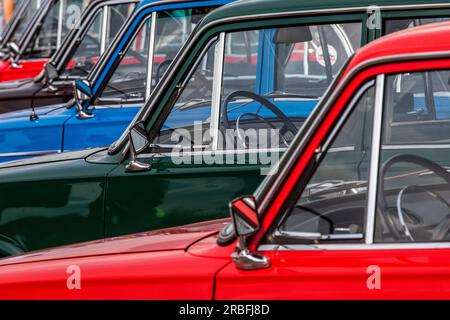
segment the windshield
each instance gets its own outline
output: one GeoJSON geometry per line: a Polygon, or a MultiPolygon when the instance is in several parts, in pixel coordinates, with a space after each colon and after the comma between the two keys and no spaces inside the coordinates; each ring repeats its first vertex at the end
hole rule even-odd
{"type": "Polygon", "coordinates": [[[86,28],[81,40],[78,45],[74,53],[66,63],[62,73],[61,78],[68,79],[76,79],[87,76],[111,42],[118,31],[133,11],[136,5],[135,3],[123,3],[121,4],[106,6],[99,9],[96,13],[89,26],[86,28]]]}
{"type": "Polygon", "coordinates": [[[28,44],[23,55],[23,58],[30,59],[46,59],[50,58],[61,44],[63,40],[69,31],[76,26],[83,10],[88,3],[86,0],[55,0],[51,5],[45,16],[41,22],[40,26],[37,30],[28,44]]]}

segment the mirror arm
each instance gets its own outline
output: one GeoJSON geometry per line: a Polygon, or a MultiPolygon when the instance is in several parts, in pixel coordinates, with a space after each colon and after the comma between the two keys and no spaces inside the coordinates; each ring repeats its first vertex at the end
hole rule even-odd
{"type": "Polygon", "coordinates": [[[138,172],[149,171],[153,165],[147,163],[143,163],[137,160],[137,155],[150,145],[150,141],[148,139],[148,135],[146,131],[145,126],[143,122],[139,122],[133,126],[129,129],[128,134],[130,157],[129,163],[125,167],[125,172],[138,172]]]}
{"type": "Polygon", "coordinates": [[[83,120],[88,119],[95,117],[95,115],[93,114],[88,113],[84,111],[80,101],[76,98],[75,97],[76,111],[76,115],[77,119],[83,120]]]}
{"type": "Polygon", "coordinates": [[[231,257],[233,258],[236,267],[241,270],[254,270],[268,268],[271,266],[270,259],[266,256],[259,254],[255,252],[251,252],[248,248],[247,242],[248,238],[257,232],[260,226],[259,218],[257,210],[256,202],[253,196],[244,196],[235,200],[230,203],[230,213],[233,220],[234,229],[238,239],[237,245],[231,257]]]}
{"type": "Polygon", "coordinates": [[[131,133],[129,133],[129,139],[130,147],[129,145],[130,155],[130,159],[129,163],[125,166],[125,171],[128,172],[139,172],[148,171],[152,168],[151,164],[143,163],[137,160],[137,154],[133,146],[131,139],[131,133]]]}
{"type": "Polygon", "coordinates": [[[11,57],[10,60],[11,67],[15,69],[19,69],[23,67],[21,64],[19,64],[16,58],[11,57]]]}

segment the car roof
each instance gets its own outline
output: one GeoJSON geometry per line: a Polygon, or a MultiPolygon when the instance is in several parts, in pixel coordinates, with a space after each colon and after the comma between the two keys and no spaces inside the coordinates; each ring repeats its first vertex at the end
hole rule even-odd
{"type": "Polygon", "coordinates": [[[392,56],[411,55],[430,53],[446,52],[450,52],[450,43],[449,39],[450,31],[450,21],[438,22],[403,30],[380,38],[364,46],[357,51],[347,67],[347,72],[364,63],[392,56]]]}
{"type": "Polygon", "coordinates": [[[333,0],[241,0],[217,9],[203,19],[202,25],[208,24],[214,21],[225,19],[231,17],[242,17],[252,15],[261,17],[261,15],[282,13],[285,14],[302,11],[333,10],[338,10],[342,12],[357,8],[363,10],[371,6],[378,6],[382,8],[388,6],[404,6],[407,8],[416,5],[431,6],[434,4],[443,5],[447,4],[450,7],[448,0],[433,0],[429,2],[422,0],[333,0]]]}

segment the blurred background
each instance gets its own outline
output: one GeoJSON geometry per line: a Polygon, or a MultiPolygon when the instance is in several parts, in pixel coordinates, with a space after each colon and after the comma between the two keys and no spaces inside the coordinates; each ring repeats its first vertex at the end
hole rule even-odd
{"type": "Polygon", "coordinates": [[[6,24],[10,19],[13,15],[14,9],[21,0],[0,0],[2,5],[0,7],[0,32],[2,32],[6,24]]]}

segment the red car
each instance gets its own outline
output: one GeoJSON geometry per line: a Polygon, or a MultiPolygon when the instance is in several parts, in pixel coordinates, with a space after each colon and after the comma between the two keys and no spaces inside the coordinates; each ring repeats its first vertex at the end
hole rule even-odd
{"type": "Polygon", "coordinates": [[[409,299],[450,298],[450,177],[448,172],[450,158],[450,22],[434,24],[396,33],[371,43],[356,53],[339,75],[318,106],[304,125],[281,160],[276,173],[268,177],[254,195],[237,199],[230,204],[233,225],[221,220],[46,250],[1,260],[0,269],[0,299],[133,299],[409,299]]]}

